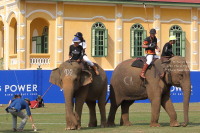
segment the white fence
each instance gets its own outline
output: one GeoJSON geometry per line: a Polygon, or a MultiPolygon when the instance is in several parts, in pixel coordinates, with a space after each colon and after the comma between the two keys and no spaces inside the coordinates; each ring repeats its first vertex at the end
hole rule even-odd
{"type": "Polygon", "coordinates": [[[30,61],[31,65],[35,64],[48,65],[50,64],[50,58],[31,58],[30,61]]]}

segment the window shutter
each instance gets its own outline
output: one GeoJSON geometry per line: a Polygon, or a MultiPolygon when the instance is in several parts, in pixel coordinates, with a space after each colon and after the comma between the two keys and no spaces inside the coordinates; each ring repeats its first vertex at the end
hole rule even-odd
{"type": "Polygon", "coordinates": [[[182,41],[181,39],[182,42],[181,43],[182,57],[185,57],[186,55],[186,48],[185,50],[186,46],[186,32],[182,32],[182,38],[181,36],[182,41]]]}
{"type": "Polygon", "coordinates": [[[108,56],[108,29],[105,29],[104,40],[104,56],[108,56]]]}
{"type": "Polygon", "coordinates": [[[91,56],[95,56],[95,29],[92,28],[91,39],[91,56]]]}
{"type": "Polygon", "coordinates": [[[134,57],[134,30],[131,30],[130,39],[130,51],[131,57],[134,57]]]}
{"type": "Polygon", "coordinates": [[[36,39],[36,53],[42,53],[42,36],[38,36],[36,39]]]}
{"type": "MultiPolygon", "coordinates": [[[[143,31],[143,35],[142,42],[143,40],[142,45],[144,41],[144,40],[147,36],[147,31],[145,30],[143,31]]],[[[144,56],[145,52],[145,48],[142,48],[142,56],[144,56]]]]}

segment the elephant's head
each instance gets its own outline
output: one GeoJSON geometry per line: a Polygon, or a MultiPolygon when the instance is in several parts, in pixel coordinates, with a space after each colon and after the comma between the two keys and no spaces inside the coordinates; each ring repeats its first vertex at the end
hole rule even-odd
{"type": "Polygon", "coordinates": [[[164,77],[167,84],[172,86],[181,87],[183,92],[184,92],[184,104],[183,102],[184,108],[183,106],[184,112],[184,119],[185,123],[181,125],[186,126],[188,125],[188,116],[189,104],[191,88],[190,79],[190,71],[186,62],[184,58],[180,56],[176,56],[172,58],[167,62],[163,63],[162,62],[162,66],[166,71],[165,77],[164,77]]]}
{"type": "Polygon", "coordinates": [[[66,82],[72,84],[77,87],[76,89],[81,86],[84,86],[92,82],[92,75],[89,71],[85,70],[83,72],[81,66],[77,63],[76,62],[72,62],[71,64],[68,62],[64,62],[59,68],[53,69],[51,74],[50,77],[50,82],[53,84],[57,85],[61,88],[63,88],[63,86],[66,82]],[[65,80],[66,78],[67,80],[67,81],[65,80]]]}
{"type": "Polygon", "coordinates": [[[75,125],[77,124],[77,123],[73,114],[72,101],[73,96],[74,92],[80,88],[82,86],[83,86],[87,85],[92,82],[92,74],[88,71],[87,70],[83,71],[82,70],[81,66],[78,63],[74,62],[70,63],[68,62],[64,62],[60,67],[53,70],[52,71],[50,78],[50,82],[53,84],[57,85],[64,89],[64,95],[66,99],[66,103],[67,111],[66,109],[67,116],[70,116],[70,118],[75,125]]]}

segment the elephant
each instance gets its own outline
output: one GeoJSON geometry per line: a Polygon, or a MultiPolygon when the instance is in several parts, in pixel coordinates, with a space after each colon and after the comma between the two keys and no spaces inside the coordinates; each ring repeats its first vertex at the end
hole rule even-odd
{"type": "Polygon", "coordinates": [[[94,64],[98,67],[99,75],[96,75],[93,70],[89,69],[90,70],[82,70],[82,68],[80,64],[76,62],[71,62],[67,61],[63,63],[59,66],[59,67],[53,70],[50,76],[50,82],[53,84],[57,85],[64,90],[64,96],[66,101],[65,106],[66,104],[66,129],[64,130],[70,130],[81,129],[81,120],[82,108],[85,101],[88,107],[89,107],[90,119],[88,126],[89,127],[96,127],[97,125],[96,110],[96,100],[98,100],[98,104],[101,116],[101,127],[106,127],[106,114],[105,105],[107,89],[107,79],[106,74],[102,68],[96,64],[94,64]],[[76,99],[75,106],[75,112],[73,111],[74,105],[75,104],[71,101],[74,97],[76,99]]]}
{"type": "Polygon", "coordinates": [[[115,121],[115,115],[118,108],[121,104],[121,116],[120,125],[125,126],[129,126],[133,124],[129,120],[129,107],[133,104],[135,100],[140,100],[149,99],[151,103],[151,118],[150,127],[160,127],[158,121],[160,113],[160,107],[162,106],[170,117],[170,127],[176,127],[181,126],[177,120],[177,115],[171,100],[170,99],[170,87],[172,86],[181,87],[184,94],[184,100],[183,104],[184,114],[184,122],[182,126],[188,126],[188,115],[190,95],[191,91],[190,78],[190,71],[184,58],[180,56],[174,56],[167,61],[163,62],[159,59],[155,60],[154,65],[146,71],[146,79],[140,78],[140,74],[141,68],[132,67],[131,65],[134,59],[130,59],[122,62],[115,68],[113,73],[110,85],[110,101],[111,103],[110,110],[107,122],[107,126],[115,126],[114,119],[115,121]],[[155,73],[156,70],[156,75],[155,73]]]}

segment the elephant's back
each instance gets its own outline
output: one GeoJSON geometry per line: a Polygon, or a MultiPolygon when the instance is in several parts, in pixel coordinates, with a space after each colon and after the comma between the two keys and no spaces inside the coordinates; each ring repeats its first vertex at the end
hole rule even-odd
{"type": "Polygon", "coordinates": [[[127,75],[128,76],[133,74],[133,72],[134,72],[138,69],[139,71],[139,68],[136,68],[131,66],[135,59],[130,59],[126,60],[120,63],[114,70],[113,74],[112,79],[116,78],[120,75],[121,76],[127,75]]]}
{"type": "MultiPolygon", "coordinates": [[[[121,96],[121,97],[129,95],[132,98],[139,94],[140,95],[146,92],[145,88],[142,88],[141,86],[143,83],[139,75],[141,70],[141,68],[132,67],[132,62],[136,59],[129,59],[119,64],[114,71],[112,77],[111,81],[111,85],[115,92],[120,94],[121,96]],[[138,93],[139,92],[141,93],[138,93]]],[[[141,97],[138,99],[142,99],[141,97]]],[[[126,100],[128,100],[127,98],[126,100]]]]}

